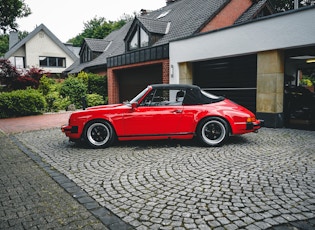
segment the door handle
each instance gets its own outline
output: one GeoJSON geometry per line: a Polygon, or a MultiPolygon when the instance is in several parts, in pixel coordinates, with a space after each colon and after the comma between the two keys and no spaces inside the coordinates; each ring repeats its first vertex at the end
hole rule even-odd
{"type": "Polygon", "coordinates": [[[182,113],[182,110],[181,110],[177,109],[179,110],[174,110],[173,113],[182,113]]]}

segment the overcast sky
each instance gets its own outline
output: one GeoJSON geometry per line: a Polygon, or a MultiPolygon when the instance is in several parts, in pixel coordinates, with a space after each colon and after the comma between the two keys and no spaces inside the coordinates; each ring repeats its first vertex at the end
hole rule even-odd
{"type": "Polygon", "coordinates": [[[103,17],[107,20],[116,21],[125,13],[129,15],[133,15],[133,12],[140,12],[141,9],[154,10],[158,9],[166,5],[166,0],[90,0],[86,1],[70,0],[56,0],[52,1],[34,0],[24,0],[25,3],[31,8],[32,14],[27,17],[17,20],[20,31],[32,32],[38,25],[43,24],[56,36],[64,43],[71,38],[72,38],[81,33],[84,27],[84,23],[89,21],[95,17],[103,17]]]}

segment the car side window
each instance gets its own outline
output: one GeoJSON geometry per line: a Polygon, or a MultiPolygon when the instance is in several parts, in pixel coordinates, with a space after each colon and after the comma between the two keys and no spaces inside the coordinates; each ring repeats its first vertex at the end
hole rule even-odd
{"type": "Polygon", "coordinates": [[[164,106],[173,105],[171,106],[178,105],[182,105],[185,96],[185,92],[184,90],[164,89],[156,89],[151,91],[141,103],[140,106],[164,106]]]}

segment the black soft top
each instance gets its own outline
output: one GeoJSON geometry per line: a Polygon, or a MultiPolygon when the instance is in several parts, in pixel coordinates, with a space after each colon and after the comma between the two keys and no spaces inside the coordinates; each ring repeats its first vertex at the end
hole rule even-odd
{"type": "Polygon", "coordinates": [[[208,93],[204,91],[198,86],[194,85],[182,84],[152,84],[154,85],[150,85],[153,89],[157,89],[161,88],[166,89],[185,90],[186,92],[185,97],[183,101],[183,105],[193,105],[208,104],[218,102],[224,100],[224,97],[218,96],[208,93]]]}

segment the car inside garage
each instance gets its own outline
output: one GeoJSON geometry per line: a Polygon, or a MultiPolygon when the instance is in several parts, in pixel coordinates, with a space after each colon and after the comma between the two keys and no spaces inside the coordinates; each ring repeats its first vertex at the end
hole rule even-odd
{"type": "Polygon", "coordinates": [[[294,49],[286,50],[285,55],[285,83],[284,106],[284,110],[285,126],[293,128],[301,128],[315,130],[315,96],[314,92],[315,76],[315,45],[310,47],[298,48],[294,49]]]}

